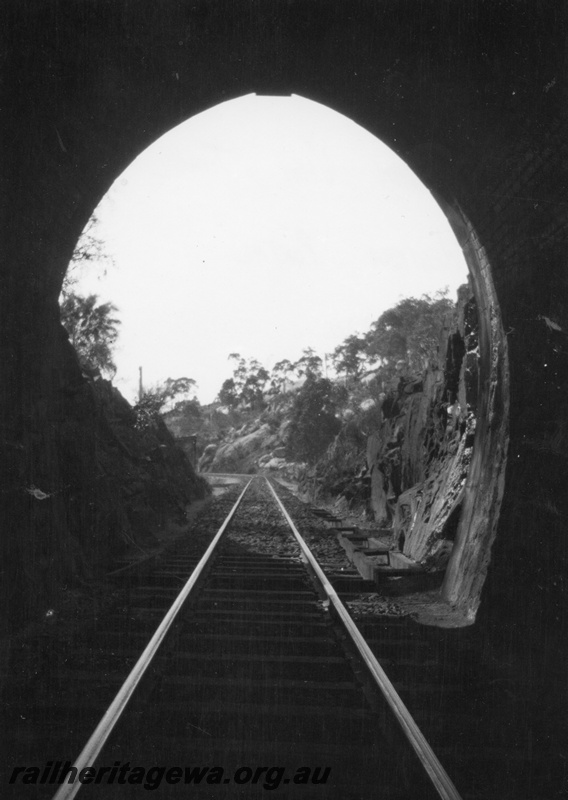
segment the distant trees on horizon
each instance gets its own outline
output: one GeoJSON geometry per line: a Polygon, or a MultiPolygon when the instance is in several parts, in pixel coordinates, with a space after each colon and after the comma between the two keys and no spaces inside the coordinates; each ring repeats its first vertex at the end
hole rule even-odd
{"type": "MultiPolygon", "coordinates": [[[[293,384],[302,381],[314,387],[317,381],[328,378],[328,366],[335,373],[335,377],[343,376],[347,383],[359,381],[364,375],[374,371],[383,382],[395,376],[397,363],[404,362],[411,372],[421,372],[436,358],[440,332],[457,307],[445,289],[431,294],[405,298],[381,314],[366,333],[353,333],[322,359],[312,347],[306,347],[297,361],[281,360],[269,371],[255,358],[246,358],[238,353],[231,353],[228,358],[233,364],[232,376],[223,381],[216,401],[233,411],[240,406],[259,411],[266,407],[266,396],[285,394],[293,384]]],[[[97,218],[93,215],[76,246],[64,284],[60,300],[61,319],[83,368],[112,378],[117,370],[112,357],[120,326],[117,307],[111,302],[101,303],[96,293],[84,296],[75,291],[77,268],[94,261],[101,265],[113,260],[104,252],[103,242],[96,235],[97,218]]],[[[174,379],[170,378],[146,394],[146,405],[152,405],[157,413],[196,388],[195,380],[186,377],[174,379]]],[[[195,396],[191,402],[200,406],[195,396]]]]}
{"type": "MultiPolygon", "coordinates": [[[[408,297],[382,313],[365,334],[356,333],[349,336],[326,357],[336,376],[344,376],[347,381],[357,381],[366,373],[374,370],[386,381],[396,374],[396,364],[403,361],[411,372],[421,372],[436,358],[441,331],[455,312],[456,305],[448,296],[448,289],[425,295],[418,298],[408,297]]],[[[229,357],[235,364],[232,377],[225,380],[218,395],[218,402],[232,409],[240,405],[262,408],[265,394],[278,395],[300,379],[311,380],[324,378],[324,362],[312,347],[304,348],[300,358],[295,363],[285,359],[276,363],[270,372],[254,358],[247,359],[234,352],[229,357]]]]}

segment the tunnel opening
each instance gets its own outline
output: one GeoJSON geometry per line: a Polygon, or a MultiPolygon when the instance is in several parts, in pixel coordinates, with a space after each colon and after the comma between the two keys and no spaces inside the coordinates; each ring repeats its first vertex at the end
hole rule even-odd
{"type": "MultiPolygon", "coordinates": [[[[473,13],[466,3],[395,4],[315,3],[308,11],[284,0],[243,13],[237,3],[143,7],[145,3],[69,3],[49,8],[15,3],[7,11],[4,90],[10,109],[4,120],[6,224],[1,308],[2,420],[2,661],[16,676],[22,647],[21,626],[32,622],[38,633],[30,675],[36,674],[37,653],[46,648],[46,632],[59,629],[57,584],[83,591],[93,559],[108,553],[113,534],[124,518],[121,497],[107,514],[101,512],[114,487],[100,478],[96,437],[97,413],[59,324],[57,302],[62,277],[81,229],[105,192],[135,156],[173,126],[225,100],[257,90],[266,94],[299,92],[340,111],[386,142],[416,173],[439,201],[469,259],[480,320],[480,390],[473,459],[442,593],[464,621],[477,623],[460,631],[419,630],[444,646],[436,649],[448,664],[448,641],[474,642],[474,659],[463,658],[468,678],[460,697],[450,692],[445,717],[434,694],[428,720],[445,729],[447,742],[467,772],[464,786],[485,796],[552,796],[566,780],[566,762],[556,744],[566,736],[563,660],[566,644],[566,400],[568,393],[565,237],[566,132],[563,12],[554,4],[481,3],[473,13]],[[464,727],[452,727],[454,704],[463,700],[470,712],[464,727]],[[507,475],[497,537],[489,546],[500,509],[508,439],[507,475]]],[[[37,706],[30,715],[13,706],[26,742],[37,706]]],[[[44,667],[38,689],[41,695],[52,673],[44,667]]],[[[61,659],[57,639],[52,664],[61,659]]],[[[444,668],[439,688],[449,688],[444,668]]]]}
{"type": "MultiPolygon", "coordinates": [[[[454,612],[440,616],[436,609],[420,608],[419,619],[424,623],[456,625],[471,624],[475,618],[495,532],[503,486],[507,436],[507,388],[506,345],[487,257],[472,227],[456,202],[448,203],[433,195],[445,214],[461,247],[470,275],[470,291],[461,292],[459,330],[447,330],[441,364],[429,365],[429,381],[445,381],[442,393],[438,392],[429,414],[434,417],[420,431],[414,446],[430,446],[430,462],[438,460],[441,465],[433,475],[426,464],[402,481],[396,471],[386,474],[384,465],[392,461],[394,449],[387,441],[382,463],[377,452],[366,460],[360,482],[377,501],[372,509],[377,523],[390,525],[396,550],[424,567],[444,574],[440,597],[454,612]],[[465,479],[462,460],[460,473],[448,452],[438,453],[441,439],[431,432],[436,428],[452,427],[457,437],[450,448],[461,442],[462,450],[468,451],[465,479]],[[445,487],[433,487],[443,468],[448,473],[445,487]]],[[[379,422],[400,416],[401,408],[395,396],[405,391],[418,394],[423,391],[425,375],[410,374],[403,364],[395,376],[395,382],[375,381],[374,387],[378,396],[368,408],[379,422]]],[[[338,484],[336,488],[348,500],[350,489],[338,484]]],[[[180,439],[197,436],[193,430],[181,432],[180,439]]],[[[116,181],[129,182],[123,173],[116,181]]],[[[369,442],[377,432],[367,431],[369,442]]],[[[260,463],[264,468],[273,458],[260,463]]]]}

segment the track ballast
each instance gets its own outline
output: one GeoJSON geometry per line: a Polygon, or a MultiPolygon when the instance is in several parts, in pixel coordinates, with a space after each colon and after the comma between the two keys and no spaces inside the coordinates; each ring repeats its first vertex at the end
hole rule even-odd
{"type": "MultiPolygon", "coordinates": [[[[94,768],[94,782],[59,784],[60,774],[47,786],[35,786],[37,796],[69,800],[72,796],[106,798],[160,797],[243,798],[274,796],[282,798],[361,800],[404,800],[460,797],[450,780],[442,790],[430,781],[419,749],[413,749],[377,686],[290,529],[265,479],[253,479],[241,502],[152,660],[146,666],[121,715],[107,724],[97,743],[75,760],[77,768],[94,768]]],[[[163,557],[150,573],[130,576],[127,619],[105,618],[89,644],[108,657],[109,695],[122,665],[134,663],[163,614],[175,600],[199,559],[181,545],[163,557]]],[[[91,719],[102,700],[100,678],[96,700],[85,692],[86,716],[91,719]]],[[[386,643],[393,632],[406,621],[385,617],[386,643]]]]}

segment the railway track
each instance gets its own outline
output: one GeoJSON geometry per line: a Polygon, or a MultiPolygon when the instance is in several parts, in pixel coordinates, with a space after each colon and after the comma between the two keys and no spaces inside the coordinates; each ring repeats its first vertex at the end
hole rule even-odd
{"type": "MultiPolygon", "coordinates": [[[[129,576],[128,612],[107,614],[82,648],[64,666],[57,699],[42,698],[44,714],[51,715],[53,731],[45,768],[29,792],[17,779],[13,796],[67,800],[73,797],[138,798],[150,791],[155,797],[252,798],[273,794],[282,798],[361,800],[428,800],[434,798],[473,800],[483,797],[472,784],[460,795],[399,696],[398,688],[438,740],[442,754],[452,755],[439,731],[440,696],[455,688],[441,674],[430,644],[416,636],[416,627],[403,618],[387,617],[364,627],[366,640],[358,633],[337,593],[348,599],[358,579],[351,574],[324,576],[273,490],[262,478],[248,484],[203,558],[181,546],[162,557],[149,573],[129,576]],[[80,755],[68,752],[70,737],[78,751],[96,720],[103,718],[80,755]],[[93,769],[84,783],[66,781],[74,769],[93,769]],[[61,770],[71,768],[61,785],[61,770]],[[394,686],[382,668],[392,671],[394,686]],[[125,672],[132,668],[129,679],[123,684],[125,672]]],[[[20,748],[22,764],[32,764],[32,749],[20,748]]]]}

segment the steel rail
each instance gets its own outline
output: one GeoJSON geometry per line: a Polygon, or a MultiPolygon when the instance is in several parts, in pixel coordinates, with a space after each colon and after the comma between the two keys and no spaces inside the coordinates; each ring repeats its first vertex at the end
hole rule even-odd
{"type": "Polygon", "coordinates": [[[270,482],[265,479],[282,513],[289,525],[306,559],[312,568],[330,601],[392,711],[439,795],[444,800],[462,800],[459,793],[392,684],[327,577],[299,532],[270,482]]]}
{"type": "Polygon", "coordinates": [[[76,779],[82,769],[92,766],[101,751],[166,635],[174,620],[204,569],[221,537],[232,519],[252,481],[250,479],[181,591],[175,600],[121,687],[72,767],[78,769],[74,782],[63,784],[53,796],[53,800],[72,800],[83,785],[76,779]]]}

